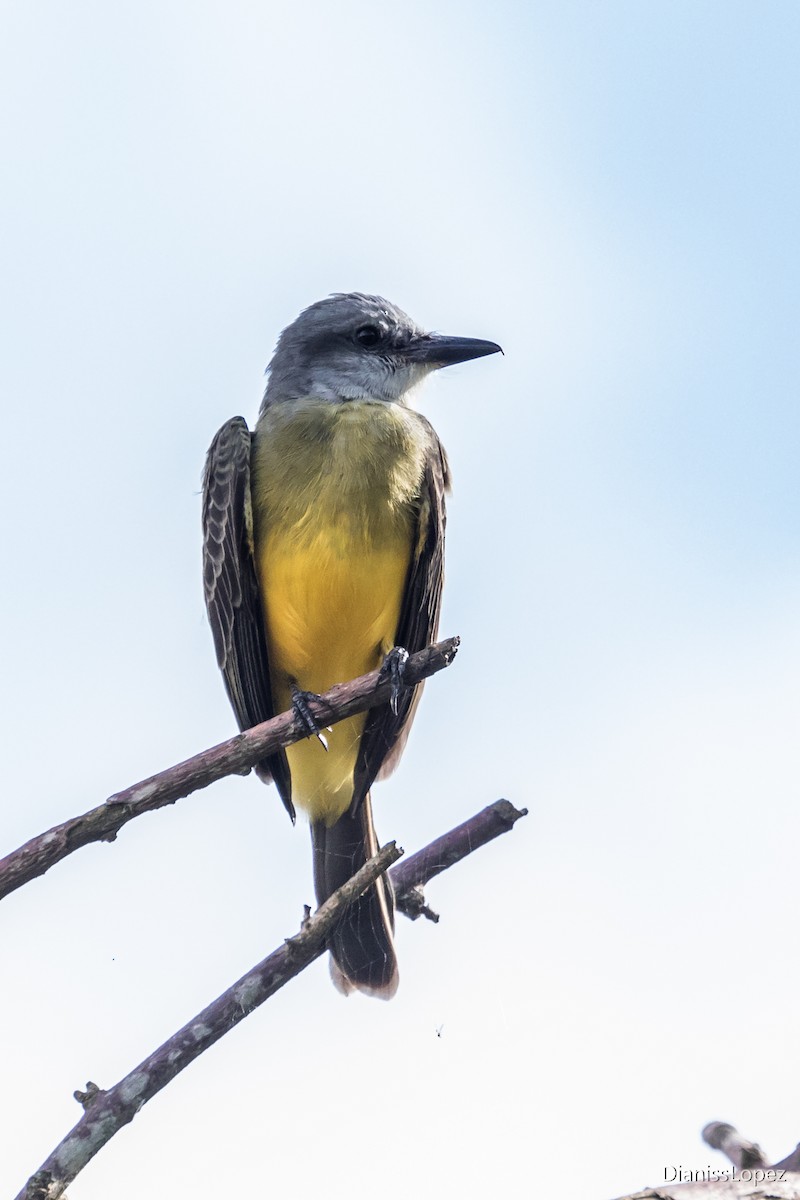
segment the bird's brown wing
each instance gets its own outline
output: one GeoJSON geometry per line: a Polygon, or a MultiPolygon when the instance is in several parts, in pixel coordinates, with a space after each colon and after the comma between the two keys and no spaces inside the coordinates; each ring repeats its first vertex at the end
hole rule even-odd
{"type": "MultiPolygon", "coordinates": [[[[421,650],[436,639],[441,606],[445,528],[445,496],[449,488],[449,470],[445,451],[432,428],[428,426],[431,441],[424,474],[417,516],[414,551],[411,562],[395,642],[411,653],[421,650]]],[[[422,691],[422,684],[401,693],[396,715],[388,703],[369,710],[354,774],[354,793],[351,812],[355,812],[375,779],[385,777],[393,770],[402,753],[422,691]]]]}
{"type": "MultiPolygon", "coordinates": [[[[271,691],[266,639],[253,553],[252,512],[250,486],[251,434],[243,418],[235,417],[218,431],[208,451],[203,480],[203,565],[205,598],[219,666],[240,728],[245,730],[275,715],[271,691]]],[[[256,768],[262,780],[274,780],[283,802],[294,821],[289,770],[285,754],[283,750],[261,761],[256,768]]]]}

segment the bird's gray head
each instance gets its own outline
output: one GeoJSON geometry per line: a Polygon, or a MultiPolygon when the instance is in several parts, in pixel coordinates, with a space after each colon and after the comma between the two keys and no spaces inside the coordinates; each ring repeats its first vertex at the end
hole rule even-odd
{"type": "Polygon", "coordinates": [[[401,310],[383,298],[359,293],[335,294],[310,306],[281,334],[269,368],[269,378],[262,408],[291,399],[316,398],[333,403],[367,399],[377,401],[402,403],[407,393],[433,369],[500,351],[500,347],[493,342],[425,333],[401,310]]]}

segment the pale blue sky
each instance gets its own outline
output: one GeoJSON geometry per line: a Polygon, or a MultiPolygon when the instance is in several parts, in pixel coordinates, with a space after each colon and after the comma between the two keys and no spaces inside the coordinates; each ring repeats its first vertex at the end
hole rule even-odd
{"type": "MultiPolygon", "coordinates": [[[[2,850],[234,731],[202,611],[198,487],[207,442],[229,415],[255,416],[274,339],[303,306],[336,289],[382,292],[432,329],[500,340],[507,355],[443,372],[419,398],[450,451],[454,473],[443,633],[463,635],[460,659],[430,686],[399,773],[375,792],[378,832],[412,850],[502,794],[532,811],[526,823],[429,889],[440,926],[400,926],[401,991],[389,1007],[336,995],[321,963],[192,1067],[122,1133],[69,1190],[73,1200],[181,1195],[215,1200],[261,1179],[296,1198],[385,1195],[527,1198],[555,1182],[564,1200],[602,1199],[664,1180],[665,1165],[709,1162],[698,1132],[708,1119],[733,1119],[777,1157],[797,1143],[795,1034],[800,667],[800,530],[797,526],[800,16],[796,4],[722,2],[421,4],[73,3],[6,7],[0,48],[5,454],[1,481],[5,531],[2,850]],[[360,1178],[333,1166],[341,1132],[364,1131],[360,1178]],[[745,1064],[749,1056],[771,1064],[769,1086],[745,1064]]],[[[80,1113],[70,1093],[90,1078],[106,1087],[293,930],[311,893],[307,832],[291,829],[275,793],[238,778],[127,828],[115,845],[89,848],[2,903],[5,1095],[0,1100],[0,1191],[13,1195],[80,1113]]]]}

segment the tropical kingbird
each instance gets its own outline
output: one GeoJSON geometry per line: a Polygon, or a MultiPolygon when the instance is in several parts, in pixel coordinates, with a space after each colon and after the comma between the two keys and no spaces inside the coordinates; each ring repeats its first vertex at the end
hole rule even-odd
{"type": "MultiPolygon", "coordinates": [[[[307,308],[279,337],[254,434],[240,416],[223,425],[210,447],[205,468],[203,506],[205,596],[219,664],[240,728],[249,728],[292,706],[316,733],[305,697],[385,665],[393,679],[393,700],[331,726],[320,739],[311,736],[268,757],[256,767],[262,780],[273,780],[293,821],[297,803],[310,817],[317,902],[322,903],[377,851],[369,787],[394,769],[405,743],[421,688],[400,690],[404,658],[435,640],[440,613],[448,462],[431,423],[409,406],[409,393],[431,370],[498,352],[501,347],[490,341],[425,333],[402,311],[379,296],[336,294],[307,308]]],[[[390,886],[383,877],[353,905],[330,939],[333,980],[344,993],[354,988],[389,999],[396,991],[398,975],[393,941],[393,903],[390,886]]]]}

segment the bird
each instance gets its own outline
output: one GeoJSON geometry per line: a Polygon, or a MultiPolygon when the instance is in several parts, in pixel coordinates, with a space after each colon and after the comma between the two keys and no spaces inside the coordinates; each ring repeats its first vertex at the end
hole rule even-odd
{"type": "MultiPolygon", "coordinates": [[[[426,332],[398,307],[378,295],[335,293],[309,306],[281,333],[267,371],[267,385],[253,432],[242,416],[228,420],[214,437],[205,462],[202,503],[204,592],[217,660],[239,728],[247,729],[293,707],[310,736],[268,756],[255,767],[262,781],[273,781],[293,822],[297,806],[307,814],[311,831],[315,893],[320,905],[378,851],[370,788],[393,770],[403,750],[420,696],[420,687],[402,689],[404,660],[436,639],[442,596],[446,494],[451,480],[446,453],[430,422],[410,405],[413,391],[434,370],[502,351],[493,341],[426,332]],[[392,677],[391,700],[319,731],[307,698],[379,667],[392,677]]],[[[350,908],[329,939],[332,978],[339,990],[390,999],[398,987],[391,883],[383,876],[350,908]]]]}

